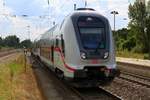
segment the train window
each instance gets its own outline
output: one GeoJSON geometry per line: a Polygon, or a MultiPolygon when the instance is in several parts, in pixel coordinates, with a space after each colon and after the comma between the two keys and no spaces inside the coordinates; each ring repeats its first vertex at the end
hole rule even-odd
{"type": "Polygon", "coordinates": [[[105,30],[105,24],[99,19],[95,17],[92,17],[87,16],[83,17],[79,17],[78,22],[78,26],[80,35],[81,43],[82,41],[82,46],[86,49],[105,49],[106,40],[105,37],[106,37],[105,30]]]}
{"type": "MultiPolygon", "coordinates": [[[[62,52],[65,53],[65,46],[63,36],[61,33],[61,44],[62,52]]],[[[64,53],[64,55],[65,55],[65,54],[64,53]]]]}
{"type": "Polygon", "coordinates": [[[57,37],[56,40],[56,45],[55,43],[56,47],[58,47],[59,43],[59,41],[57,37]]]}
{"type": "Polygon", "coordinates": [[[60,26],[60,30],[61,29],[64,23],[65,19],[64,19],[61,24],[60,26]]]}

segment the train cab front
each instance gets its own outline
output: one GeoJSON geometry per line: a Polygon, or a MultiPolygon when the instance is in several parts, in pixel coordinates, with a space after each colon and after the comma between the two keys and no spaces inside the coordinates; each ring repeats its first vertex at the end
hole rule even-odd
{"type": "Polygon", "coordinates": [[[99,14],[95,13],[90,13],[88,12],[82,13],[83,12],[75,14],[72,17],[73,26],[75,31],[75,34],[77,42],[79,49],[80,54],[77,59],[78,65],[77,63],[78,69],[74,70],[74,82],[76,82],[80,84],[84,84],[88,85],[89,84],[93,84],[93,86],[97,86],[97,84],[106,84],[107,82],[109,83],[113,80],[115,76],[119,75],[119,70],[117,69],[116,68],[115,56],[113,40],[111,29],[109,23],[107,19],[99,14]]]}

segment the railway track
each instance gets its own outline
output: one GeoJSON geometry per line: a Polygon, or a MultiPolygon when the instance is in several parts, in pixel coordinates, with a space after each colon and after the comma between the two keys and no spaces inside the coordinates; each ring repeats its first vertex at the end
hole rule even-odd
{"type": "Polygon", "coordinates": [[[78,94],[78,98],[79,96],[81,100],[121,100],[121,98],[119,96],[115,95],[109,91],[104,89],[104,88],[101,87],[97,88],[77,88],[69,87],[77,96],[78,94]]]}
{"type": "Polygon", "coordinates": [[[140,75],[127,72],[125,72],[121,71],[121,75],[117,78],[119,78],[132,82],[140,85],[145,86],[148,88],[150,88],[150,78],[148,77],[142,76],[140,75]]]}
{"type": "Polygon", "coordinates": [[[105,100],[120,100],[122,99],[115,95],[114,95],[108,91],[105,90],[101,88],[74,88],[72,87],[68,84],[57,77],[56,76],[52,71],[51,72],[47,66],[46,68],[44,64],[40,62],[36,60],[36,61],[34,60],[36,65],[34,65],[34,70],[38,70],[33,72],[35,72],[38,82],[40,88],[43,93],[42,93],[46,99],[47,100],[51,99],[50,98],[49,95],[50,97],[50,91],[45,90],[44,85],[44,84],[48,84],[46,83],[42,83],[42,80],[38,77],[41,77],[41,78],[49,76],[49,79],[48,77],[47,81],[51,79],[54,81],[55,86],[56,90],[60,92],[59,94],[61,94],[64,100],[100,100],[98,99],[105,100]],[[42,77],[38,75],[36,74],[40,74],[38,73],[46,74],[42,77]],[[39,67],[36,67],[37,66],[39,67]],[[56,87],[57,86],[59,87],[56,87]]]}
{"type": "MultiPolygon", "coordinates": [[[[8,60],[10,60],[10,58],[15,57],[17,54],[18,52],[16,51],[16,52],[11,52],[11,53],[3,54],[2,56],[0,56],[0,63],[7,62],[8,60]]],[[[13,60],[11,59],[11,60],[13,60]]]]}
{"type": "Polygon", "coordinates": [[[15,53],[19,51],[19,49],[15,50],[12,50],[0,52],[0,57],[2,57],[15,53]]]}
{"type": "Polygon", "coordinates": [[[127,66],[129,67],[138,69],[143,70],[150,70],[150,66],[142,65],[135,64],[123,62],[117,62],[118,67],[122,67],[127,66]]]}

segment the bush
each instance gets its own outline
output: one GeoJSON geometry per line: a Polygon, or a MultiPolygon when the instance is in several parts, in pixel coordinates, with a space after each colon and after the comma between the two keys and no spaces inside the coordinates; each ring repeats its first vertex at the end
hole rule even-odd
{"type": "Polygon", "coordinates": [[[144,54],[144,59],[146,59],[150,60],[150,56],[148,54],[144,54]]]}
{"type": "Polygon", "coordinates": [[[116,53],[117,55],[115,56],[120,57],[132,58],[145,59],[143,58],[148,58],[148,54],[136,53],[126,50],[122,51],[117,51],[116,53]]]}
{"type": "Polygon", "coordinates": [[[136,53],[142,53],[142,46],[138,45],[134,47],[131,52],[136,53]]]}

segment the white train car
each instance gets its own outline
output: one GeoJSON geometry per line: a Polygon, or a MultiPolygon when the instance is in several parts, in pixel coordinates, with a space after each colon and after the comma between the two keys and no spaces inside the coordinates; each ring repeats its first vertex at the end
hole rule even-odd
{"type": "Polygon", "coordinates": [[[50,69],[51,69],[57,73],[57,75],[71,83],[75,86],[97,86],[101,84],[103,84],[110,83],[114,78],[117,75],[118,71],[116,67],[115,54],[113,38],[110,25],[108,19],[98,13],[94,10],[90,8],[80,8],[69,15],[65,18],[61,24],[56,25],[49,30],[41,36],[41,37],[36,43],[36,45],[34,49],[33,54],[37,55],[44,63],[48,65],[50,69]]]}

